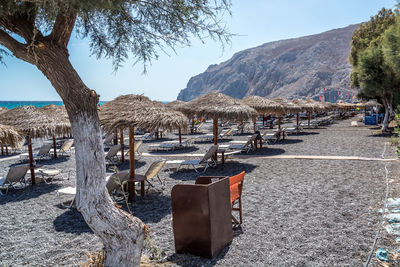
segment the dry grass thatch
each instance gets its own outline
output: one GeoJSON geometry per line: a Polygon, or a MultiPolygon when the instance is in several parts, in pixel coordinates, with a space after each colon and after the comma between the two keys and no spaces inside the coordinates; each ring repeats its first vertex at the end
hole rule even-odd
{"type": "Polygon", "coordinates": [[[40,109],[33,106],[22,106],[10,110],[4,113],[0,114],[0,123],[5,125],[9,125],[15,127],[19,131],[23,132],[24,134],[29,135],[33,138],[51,137],[52,135],[58,136],[71,135],[71,127],[69,123],[62,122],[57,116],[51,116],[46,112],[40,109]]]}
{"type": "Polygon", "coordinates": [[[367,102],[363,103],[363,102],[356,104],[356,107],[363,108],[370,108],[378,106],[379,107],[383,105],[379,103],[375,100],[370,100],[367,102]]]}
{"type": "Polygon", "coordinates": [[[286,99],[280,98],[274,98],[273,101],[278,103],[280,104],[284,107],[285,111],[285,112],[294,113],[301,112],[302,110],[302,108],[300,106],[293,102],[286,99]]]}
{"type": "Polygon", "coordinates": [[[257,111],[241,102],[221,93],[209,93],[209,94],[202,96],[191,101],[184,105],[181,110],[184,113],[189,117],[191,117],[195,115],[199,116],[203,116],[207,118],[217,118],[229,120],[246,120],[251,119],[257,116],[257,111]]]}
{"type": "Polygon", "coordinates": [[[186,129],[188,124],[188,120],[186,116],[180,112],[168,108],[160,102],[153,101],[144,96],[138,95],[124,95],[106,103],[102,106],[99,112],[101,124],[107,132],[111,132],[113,129],[120,128],[125,128],[130,126],[144,128],[148,130],[159,129],[170,130],[179,128],[186,129]]]}
{"type": "Polygon", "coordinates": [[[42,110],[49,114],[49,116],[58,116],[56,117],[64,123],[69,124],[70,124],[69,118],[66,110],[65,106],[61,106],[52,104],[51,105],[47,105],[40,108],[42,110]]]}
{"type": "Polygon", "coordinates": [[[0,107],[0,114],[4,113],[5,112],[9,110],[5,107],[0,107]]]}
{"type": "Polygon", "coordinates": [[[181,107],[185,105],[187,102],[182,101],[178,100],[174,100],[174,101],[167,103],[166,106],[171,109],[175,110],[180,111],[181,107]]]}
{"type": "Polygon", "coordinates": [[[273,101],[269,99],[258,96],[250,96],[243,98],[241,101],[245,104],[253,108],[260,114],[275,114],[277,115],[285,113],[285,109],[283,105],[279,103],[273,101]]]}
{"type": "Polygon", "coordinates": [[[22,146],[25,140],[22,134],[23,133],[18,132],[14,127],[10,126],[2,125],[0,123],[0,144],[3,145],[8,145],[12,147],[13,148],[17,148],[22,146]]]}

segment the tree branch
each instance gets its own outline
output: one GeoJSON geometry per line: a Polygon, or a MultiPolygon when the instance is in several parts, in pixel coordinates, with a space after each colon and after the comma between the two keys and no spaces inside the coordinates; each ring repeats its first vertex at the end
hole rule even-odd
{"type": "Polygon", "coordinates": [[[51,33],[48,37],[57,43],[61,46],[67,48],[68,43],[70,39],[70,37],[74,27],[77,15],[76,12],[68,11],[61,9],[58,14],[56,18],[56,20],[51,33]]]}
{"type": "Polygon", "coordinates": [[[20,59],[32,64],[35,64],[35,61],[33,57],[29,55],[26,45],[23,44],[17,41],[4,31],[0,29],[0,45],[2,45],[12,52],[14,56],[20,59]]]}

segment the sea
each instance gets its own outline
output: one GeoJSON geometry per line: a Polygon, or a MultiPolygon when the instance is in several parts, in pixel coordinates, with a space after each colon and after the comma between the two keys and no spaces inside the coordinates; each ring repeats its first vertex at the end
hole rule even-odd
{"type": "MultiPolygon", "coordinates": [[[[63,105],[63,102],[61,101],[0,101],[0,107],[4,107],[8,109],[11,109],[22,106],[31,105],[39,108],[44,106],[52,104],[57,105],[63,105]]],[[[108,101],[100,101],[99,104],[101,105],[107,102],[108,101]]]]}

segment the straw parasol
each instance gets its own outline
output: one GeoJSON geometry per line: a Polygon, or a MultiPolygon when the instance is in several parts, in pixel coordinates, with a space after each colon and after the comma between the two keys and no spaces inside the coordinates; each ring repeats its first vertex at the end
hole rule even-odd
{"type": "MultiPolygon", "coordinates": [[[[255,109],[259,114],[264,116],[266,114],[273,114],[279,116],[286,111],[282,105],[269,99],[258,96],[249,96],[244,98],[241,101],[245,104],[255,109]]],[[[256,120],[254,120],[254,131],[256,131],[256,120]]],[[[259,143],[262,144],[262,142],[259,143]]]]}
{"type": "Polygon", "coordinates": [[[213,122],[214,144],[216,145],[218,142],[218,119],[224,119],[229,120],[234,119],[242,121],[255,118],[257,114],[256,110],[252,108],[238,100],[236,100],[231,97],[221,93],[216,92],[201,96],[189,102],[182,107],[180,110],[188,116],[192,116],[196,115],[201,117],[202,115],[206,118],[212,118],[213,122]]]}
{"type": "MultiPolygon", "coordinates": [[[[147,97],[140,95],[135,95],[131,94],[117,97],[117,98],[104,104],[99,111],[101,125],[109,133],[116,129],[121,129],[121,148],[123,148],[123,128],[129,128],[130,170],[130,179],[135,179],[134,146],[134,127],[145,128],[151,130],[160,128],[168,130],[177,129],[179,130],[179,140],[181,143],[181,129],[187,127],[187,117],[183,114],[181,112],[170,109],[160,102],[152,101],[147,97]]],[[[129,183],[130,198],[134,195],[134,183],[129,183]]],[[[124,151],[121,151],[123,156],[124,151]]]]}
{"type": "MultiPolygon", "coordinates": [[[[284,107],[285,113],[296,113],[297,115],[297,125],[298,123],[298,113],[302,111],[301,107],[294,103],[286,99],[280,98],[274,98],[272,100],[280,104],[284,107]]],[[[278,118],[278,125],[279,131],[281,128],[281,113],[278,118]]]]}
{"type": "MultiPolygon", "coordinates": [[[[60,122],[69,127],[71,127],[71,126],[67,112],[65,108],[65,106],[61,106],[52,104],[50,105],[43,106],[42,108],[39,108],[44,111],[48,114],[48,116],[56,118],[60,122]]],[[[52,136],[53,140],[53,143],[54,157],[57,158],[56,143],[56,139],[55,135],[52,136]]]]}
{"type": "Polygon", "coordinates": [[[259,114],[281,114],[285,112],[284,106],[281,104],[272,100],[258,96],[249,96],[242,99],[242,102],[256,110],[259,114]]]}
{"type": "Polygon", "coordinates": [[[8,154],[8,149],[7,145],[11,146],[13,148],[19,147],[23,144],[25,140],[21,133],[17,131],[14,127],[0,124],[0,138],[1,152],[3,155],[3,146],[6,145],[6,150],[8,154]]]}
{"type": "Polygon", "coordinates": [[[71,127],[57,118],[49,116],[49,114],[42,110],[33,106],[22,106],[10,110],[1,114],[0,115],[0,123],[12,126],[18,130],[18,131],[22,132],[28,136],[28,145],[30,166],[31,172],[32,184],[35,184],[35,180],[34,171],[32,147],[31,138],[39,138],[56,136],[63,135],[67,135],[71,134],[71,127]]]}
{"type": "Polygon", "coordinates": [[[180,111],[180,108],[181,106],[186,104],[187,102],[182,101],[178,100],[175,100],[166,104],[165,105],[169,108],[171,109],[180,111]]]}

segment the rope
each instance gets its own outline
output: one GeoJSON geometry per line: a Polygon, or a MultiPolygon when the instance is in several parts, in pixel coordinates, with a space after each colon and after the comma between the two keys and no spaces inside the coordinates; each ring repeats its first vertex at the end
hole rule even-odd
{"type": "MultiPolygon", "coordinates": [[[[367,267],[369,264],[371,259],[380,233],[381,227],[383,223],[384,217],[386,210],[388,196],[389,190],[388,172],[387,165],[389,163],[386,163],[384,167],[385,169],[386,190],[384,201],[383,210],[382,214],[376,233],[371,249],[370,253],[366,262],[363,267],[367,267]]],[[[384,156],[386,149],[386,143],[385,143],[383,152],[381,156],[381,158],[384,158],[384,156]]]]}

